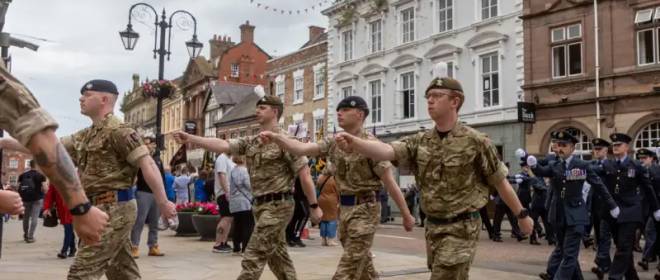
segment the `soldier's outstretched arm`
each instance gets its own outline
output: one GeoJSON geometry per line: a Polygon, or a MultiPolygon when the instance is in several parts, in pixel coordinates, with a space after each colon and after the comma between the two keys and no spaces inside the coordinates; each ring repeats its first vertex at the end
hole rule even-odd
{"type": "Polygon", "coordinates": [[[171,218],[176,216],[176,211],[175,206],[172,202],[168,200],[165,192],[164,185],[160,171],[154,160],[149,156],[144,156],[139,159],[138,164],[139,167],[142,171],[144,178],[152,192],[159,208],[161,215],[167,218],[171,218]]]}
{"type": "Polygon", "coordinates": [[[394,148],[390,145],[376,140],[366,140],[341,131],[335,138],[338,146],[343,150],[356,152],[361,154],[376,161],[392,161],[396,160],[394,148]]]}
{"type": "Polygon", "coordinates": [[[270,131],[262,131],[259,135],[260,139],[265,143],[273,142],[283,149],[287,151],[296,156],[316,156],[320,155],[321,151],[319,145],[315,143],[304,143],[291,138],[289,138],[284,135],[278,133],[274,133],[270,131]]]}
{"type": "MultiPolygon", "coordinates": [[[[58,139],[55,134],[53,129],[47,129],[33,135],[27,146],[37,164],[57,189],[70,209],[89,202],[82,187],[77,173],[75,167],[64,146],[58,139]]],[[[73,215],[74,230],[86,244],[96,244],[100,239],[108,220],[107,214],[97,208],[92,206],[87,213],[80,215],[73,215]]]]}
{"type": "Polygon", "coordinates": [[[410,232],[413,228],[415,223],[415,219],[410,212],[408,208],[403,195],[400,188],[396,182],[392,173],[391,168],[387,168],[380,177],[387,191],[390,196],[394,201],[399,209],[402,215],[403,219],[403,225],[405,230],[410,232]]]}
{"type": "Polygon", "coordinates": [[[201,147],[206,150],[217,153],[225,153],[229,152],[229,143],[223,139],[215,138],[202,137],[194,135],[189,134],[184,132],[179,131],[172,133],[177,143],[182,144],[186,144],[190,143],[201,147]]]}

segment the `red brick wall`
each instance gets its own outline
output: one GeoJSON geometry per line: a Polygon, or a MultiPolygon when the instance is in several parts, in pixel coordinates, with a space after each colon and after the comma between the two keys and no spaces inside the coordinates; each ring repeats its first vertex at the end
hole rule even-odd
{"type": "Polygon", "coordinates": [[[266,67],[266,63],[269,58],[266,53],[259,49],[259,47],[253,43],[249,42],[241,42],[240,44],[230,49],[222,56],[218,70],[219,74],[218,78],[222,81],[230,81],[248,84],[260,84],[266,87],[266,79],[265,75],[266,67]],[[236,63],[239,64],[239,69],[240,73],[239,78],[231,77],[231,65],[236,63]]]}
{"type": "Polygon", "coordinates": [[[2,169],[2,173],[1,180],[3,186],[9,182],[11,176],[15,176],[17,179],[20,174],[26,171],[25,165],[27,164],[25,163],[33,158],[29,155],[23,154],[15,151],[3,150],[2,169]],[[18,160],[18,164],[17,168],[10,168],[10,161],[13,159],[18,160]]]}

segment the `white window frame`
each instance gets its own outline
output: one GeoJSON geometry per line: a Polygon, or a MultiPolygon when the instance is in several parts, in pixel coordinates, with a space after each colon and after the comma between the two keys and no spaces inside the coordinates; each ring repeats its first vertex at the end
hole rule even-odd
{"type": "Polygon", "coordinates": [[[635,14],[634,23],[637,24],[641,24],[652,21],[654,18],[654,8],[649,8],[645,9],[637,10],[635,14]],[[648,16],[642,17],[646,11],[647,14],[648,12],[648,16]]]}
{"type": "Polygon", "coordinates": [[[478,91],[479,95],[477,99],[479,101],[478,108],[487,109],[498,108],[502,106],[502,88],[501,65],[500,50],[496,50],[494,51],[486,52],[479,54],[478,59],[478,67],[477,72],[479,73],[477,78],[478,84],[478,91]],[[483,97],[485,89],[484,88],[484,81],[486,77],[490,78],[489,90],[490,92],[490,102],[487,106],[483,97]],[[489,72],[484,72],[484,67],[483,62],[485,57],[491,58],[489,72]],[[493,92],[496,89],[497,93],[498,104],[496,105],[493,104],[493,92]],[[493,87],[493,75],[497,75],[497,83],[498,87],[495,89],[493,87]],[[497,68],[493,70],[492,61],[493,56],[497,62],[497,68]]]}
{"type": "Polygon", "coordinates": [[[636,30],[636,43],[637,65],[639,66],[643,66],[655,64],[658,62],[658,41],[657,43],[659,29],[656,27],[651,28],[636,30]],[[640,36],[643,32],[647,32],[650,31],[652,35],[651,37],[652,43],[653,57],[651,62],[646,63],[642,63],[641,59],[641,55],[640,46],[641,48],[640,40],[640,36]]]}
{"type": "Polygon", "coordinates": [[[18,184],[18,176],[16,175],[9,175],[9,184],[13,186],[17,186],[18,184]]]}
{"type": "Polygon", "coordinates": [[[232,78],[236,78],[240,77],[240,65],[237,63],[232,63],[231,66],[231,76],[232,78]]]}
{"type": "Polygon", "coordinates": [[[404,44],[409,43],[415,41],[415,20],[416,14],[415,7],[411,6],[410,7],[402,8],[399,13],[400,21],[399,29],[400,33],[401,43],[404,44]],[[404,14],[408,12],[412,12],[411,17],[406,21],[404,14]]]}
{"type": "Polygon", "coordinates": [[[373,53],[378,52],[383,50],[383,38],[382,34],[383,28],[383,21],[382,19],[379,19],[369,22],[369,40],[370,44],[369,45],[371,53],[373,53]],[[374,30],[374,26],[377,22],[378,26],[378,31],[374,30]]]}
{"type": "Polygon", "coordinates": [[[353,48],[354,44],[353,31],[352,29],[348,29],[350,30],[346,30],[341,33],[342,55],[342,61],[349,61],[353,59],[353,48]]]}
{"type": "Polygon", "coordinates": [[[18,168],[18,164],[19,160],[14,158],[11,158],[9,161],[8,167],[11,169],[16,169],[18,168]]]}
{"type": "Polygon", "coordinates": [[[408,120],[415,119],[417,116],[416,112],[417,106],[416,98],[417,100],[416,90],[417,84],[415,71],[407,71],[399,74],[399,85],[401,96],[400,94],[401,102],[401,119],[408,120]],[[404,75],[410,75],[410,82],[412,82],[412,87],[408,88],[404,87],[404,75]],[[405,95],[408,90],[412,91],[412,96],[408,96],[408,104],[405,103],[405,95]],[[409,111],[408,116],[405,115],[406,108],[407,106],[409,111]]]}
{"type": "Polygon", "coordinates": [[[634,140],[634,145],[633,143],[635,149],[645,148],[653,150],[652,143],[657,140],[660,141],[660,121],[655,121],[647,124],[638,131],[634,140]]]}
{"type": "Polygon", "coordinates": [[[275,80],[275,93],[277,97],[279,97],[281,101],[285,104],[286,104],[285,101],[284,96],[285,98],[285,75],[281,74],[282,75],[278,75],[275,80]]]}
{"type": "Polygon", "coordinates": [[[437,7],[436,12],[436,19],[437,17],[436,23],[437,21],[436,27],[439,33],[450,31],[454,29],[454,9],[455,5],[454,4],[454,0],[437,0],[435,3],[437,7]],[[445,17],[445,22],[441,21],[440,15],[444,13],[445,17]],[[446,7],[441,8],[440,2],[444,1],[446,7]]]}
{"type": "Polygon", "coordinates": [[[28,159],[24,161],[24,169],[29,169],[30,167],[31,160],[29,159],[28,159]]]}
{"type": "Polygon", "coordinates": [[[370,113],[369,120],[370,118],[370,123],[375,124],[379,124],[383,122],[382,116],[383,104],[383,88],[381,79],[377,79],[368,81],[368,95],[367,97],[369,101],[370,107],[370,113]],[[375,97],[374,86],[376,86],[377,90],[377,94],[375,97]],[[374,101],[377,97],[378,102],[377,107],[374,101]]]}
{"type": "Polygon", "coordinates": [[[497,17],[500,13],[500,5],[499,0],[486,0],[489,1],[489,5],[486,9],[483,5],[483,1],[481,0],[477,0],[479,4],[478,3],[479,11],[478,9],[479,16],[478,18],[482,20],[486,20],[497,17]],[[487,9],[488,13],[487,17],[484,17],[484,10],[487,9]],[[493,10],[492,12],[493,6],[495,8],[495,12],[493,15],[493,10]],[[492,2],[490,1],[494,1],[494,5],[492,2]]]}
{"type": "Polygon", "coordinates": [[[323,63],[319,63],[313,67],[314,77],[314,95],[313,100],[316,100],[323,99],[325,94],[325,64],[323,63]]]}
{"type": "Polygon", "coordinates": [[[353,96],[354,94],[352,85],[348,85],[350,86],[344,86],[340,88],[339,97],[340,97],[339,100],[341,100],[349,96],[353,96]]]}
{"type": "Polygon", "coordinates": [[[293,91],[293,99],[292,104],[296,105],[297,104],[302,104],[304,100],[304,69],[301,69],[294,72],[293,75],[294,88],[293,91]]]}
{"type": "Polygon", "coordinates": [[[579,76],[584,74],[584,50],[582,28],[581,23],[575,23],[573,24],[567,25],[551,29],[550,36],[551,45],[550,49],[551,73],[553,79],[560,79],[570,77],[579,76]],[[570,47],[576,45],[580,45],[580,73],[571,73],[571,69],[570,62],[571,62],[570,47]],[[555,56],[555,49],[564,49],[564,75],[556,75],[555,56]],[[579,31],[577,36],[571,36],[569,30],[577,25],[579,31]],[[563,34],[561,38],[555,38],[555,32],[559,31],[563,34]]]}
{"type": "Polygon", "coordinates": [[[311,139],[315,142],[320,140],[317,136],[318,133],[323,126],[325,126],[325,110],[323,109],[318,109],[312,112],[313,118],[313,131],[311,139]],[[319,125],[319,120],[321,123],[320,127],[319,125]]]}

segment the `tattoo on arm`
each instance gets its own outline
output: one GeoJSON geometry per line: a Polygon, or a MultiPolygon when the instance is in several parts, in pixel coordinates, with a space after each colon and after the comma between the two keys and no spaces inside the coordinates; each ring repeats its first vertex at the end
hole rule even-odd
{"type": "Polygon", "coordinates": [[[58,142],[54,154],[48,152],[42,149],[37,152],[34,157],[36,162],[60,192],[66,202],[71,201],[71,195],[82,190],[74,165],[66,150],[62,144],[58,142]]]}

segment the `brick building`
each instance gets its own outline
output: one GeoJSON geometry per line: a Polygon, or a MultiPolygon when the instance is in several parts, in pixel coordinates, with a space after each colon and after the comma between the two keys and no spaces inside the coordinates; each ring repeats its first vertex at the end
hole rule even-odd
{"type": "Polygon", "coordinates": [[[133,84],[131,91],[124,94],[120,106],[120,110],[124,115],[124,122],[134,127],[139,133],[155,135],[156,117],[156,110],[157,100],[154,98],[146,98],[142,92],[142,87],[140,83],[140,78],[138,74],[133,74],[132,78],[133,84]]]}
{"type": "Polygon", "coordinates": [[[254,34],[255,26],[251,25],[248,20],[240,26],[241,38],[240,42],[220,54],[217,66],[218,72],[218,81],[225,81],[236,82],[246,84],[260,84],[266,87],[266,78],[264,74],[266,69],[266,63],[271,57],[254,42],[254,34]]]}
{"type": "Polygon", "coordinates": [[[526,149],[533,154],[546,154],[549,150],[550,132],[570,127],[580,140],[576,153],[589,157],[590,140],[595,137],[607,138],[612,132],[628,133],[634,140],[631,146],[635,148],[649,147],[653,140],[660,140],[660,46],[657,42],[660,37],[660,0],[640,0],[623,1],[599,0],[597,8],[599,31],[597,39],[594,30],[594,1],[539,1],[525,0],[523,13],[525,73],[524,97],[526,101],[536,103],[536,123],[526,126],[526,149]],[[596,63],[600,64],[599,79],[596,79],[596,63]]]}
{"type": "Polygon", "coordinates": [[[32,158],[30,155],[25,154],[18,152],[5,149],[3,151],[1,181],[3,186],[9,184],[13,186],[17,185],[18,176],[24,172],[29,169],[29,165],[32,158]]]}
{"type": "Polygon", "coordinates": [[[285,105],[284,113],[280,121],[281,126],[285,128],[293,124],[299,124],[307,127],[308,137],[311,141],[315,141],[326,131],[328,123],[326,123],[328,106],[327,95],[327,34],[323,28],[315,26],[309,26],[309,40],[297,51],[268,61],[267,74],[270,81],[270,91],[282,99],[285,105]]]}

